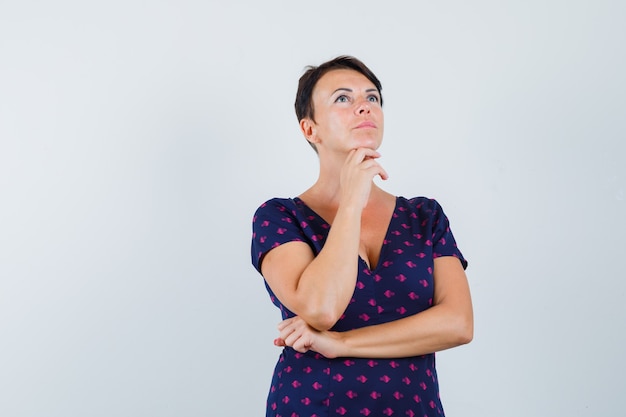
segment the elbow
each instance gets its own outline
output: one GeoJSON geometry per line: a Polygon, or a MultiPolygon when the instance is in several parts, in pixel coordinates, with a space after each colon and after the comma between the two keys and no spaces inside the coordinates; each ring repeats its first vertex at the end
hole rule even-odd
{"type": "Polygon", "coordinates": [[[458,345],[462,345],[469,344],[473,339],[473,329],[465,329],[465,330],[459,333],[458,336],[457,341],[458,345]]]}
{"type": "Polygon", "coordinates": [[[469,344],[473,339],[474,333],[474,329],[473,322],[472,318],[462,318],[457,324],[455,331],[455,337],[457,345],[462,345],[469,344]]]}
{"type": "Polygon", "coordinates": [[[330,330],[336,323],[340,317],[332,311],[319,309],[306,312],[309,313],[301,317],[312,327],[317,330],[322,331],[330,330]]]}
{"type": "Polygon", "coordinates": [[[343,315],[343,309],[339,312],[340,307],[334,304],[327,299],[308,297],[300,301],[299,305],[294,312],[304,320],[311,327],[319,331],[325,331],[331,329],[343,315]]]}
{"type": "Polygon", "coordinates": [[[329,314],[321,315],[317,316],[312,319],[312,323],[308,323],[315,329],[320,331],[324,331],[329,330],[335,325],[339,318],[329,314]]]}

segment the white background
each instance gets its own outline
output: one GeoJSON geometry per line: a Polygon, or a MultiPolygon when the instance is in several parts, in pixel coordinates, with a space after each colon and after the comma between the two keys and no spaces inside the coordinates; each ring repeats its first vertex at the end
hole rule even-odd
{"type": "Polygon", "coordinates": [[[296,196],[316,180],[317,158],[300,134],[293,108],[297,80],[305,67],[345,53],[361,58],[382,79],[387,128],[380,161],[392,177],[383,186],[395,195],[436,197],[449,216],[459,245],[470,262],[468,273],[475,303],[476,337],[470,345],[437,354],[443,400],[448,416],[596,416],[621,414],[626,383],[625,336],[626,134],[626,4],[622,1],[443,1],[439,2],[321,1],[93,1],[0,1],[0,413],[3,417],[144,416],[261,416],[278,349],[271,345],[279,317],[250,261],[251,215],[267,198],[296,196]]]}

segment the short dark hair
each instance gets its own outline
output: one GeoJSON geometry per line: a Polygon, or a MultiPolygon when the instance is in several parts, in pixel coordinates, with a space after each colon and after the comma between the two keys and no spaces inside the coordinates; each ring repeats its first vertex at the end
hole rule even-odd
{"type": "MultiPolygon", "coordinates": [[[[313,89],[321,77],[332,70],[345,69],[353,70],[363,75],[374,84],[377,89],[380,96],[380,101],[381,107],[383,102],[382,93],[382,87],[381,83],[374,73],[361,61],[354,57],[346,55],[341,55],[318,66],[307,66],[304,73],[299,80],[295,103],[295,110],[299,122],[305,118],[309,118],[314,121],[314,111],[312,97],[313,89]]],[[[313,143],[309,144],[317,151],[313,143]]]]}

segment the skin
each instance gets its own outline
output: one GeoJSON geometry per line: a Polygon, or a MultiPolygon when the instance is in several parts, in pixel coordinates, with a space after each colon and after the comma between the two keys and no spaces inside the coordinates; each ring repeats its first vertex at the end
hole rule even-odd
{"type": "Polygon", "coordinates": [[[372,180],[377,176],[385,181],[389,176],[377,160],[380,156],[377,150],[383,141],[384,117],[378,92],[373,84],[357,71],[340,69],[327,72],[316,84],[312,96],[315,120],[308,118],[301,120],[300,127],[305,138],[317,146],[320,166],[318,181],[301,195],[301,199],[332,226],[323,249],[315,256],[307,244],[302,242],[290,242],[271,250],[264,258],[261,272],[277,297],[298,316],[278,324],[279,336],[273,343],[278,346],[290,346],[301,352],[312,350],[330,358],[343,356],[362,357],[405,357],[434,352],[470,342],[473,335],[473,313],[467,278],[459,260],[453,257],[442,257],[434,260],[435,293],[432,307],[424,312],[392,322],[340,333],[329,331],[345,311],[354,291],[359,256],[373,269],[378,261],[383,240],[395,206],[395,197],[379,188],[372,180]]]}

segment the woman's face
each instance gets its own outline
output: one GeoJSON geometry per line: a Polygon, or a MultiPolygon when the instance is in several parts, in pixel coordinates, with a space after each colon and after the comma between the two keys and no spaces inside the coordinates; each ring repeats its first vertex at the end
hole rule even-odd
{"type": "Polygon", "coordinates": [[[380,102],[380,95],[374,84],[363,75],[356,71],[344,69],[330,71],[321,77],[314,88],[312,98],[315,122],[311,121],[311,135],[310,139],[314,140],[319,151],[323,148],[343,152],[348,152],[353,149],[362,147],[376,149],[381,145],[384,127],[384,117],[380,102]]]}

